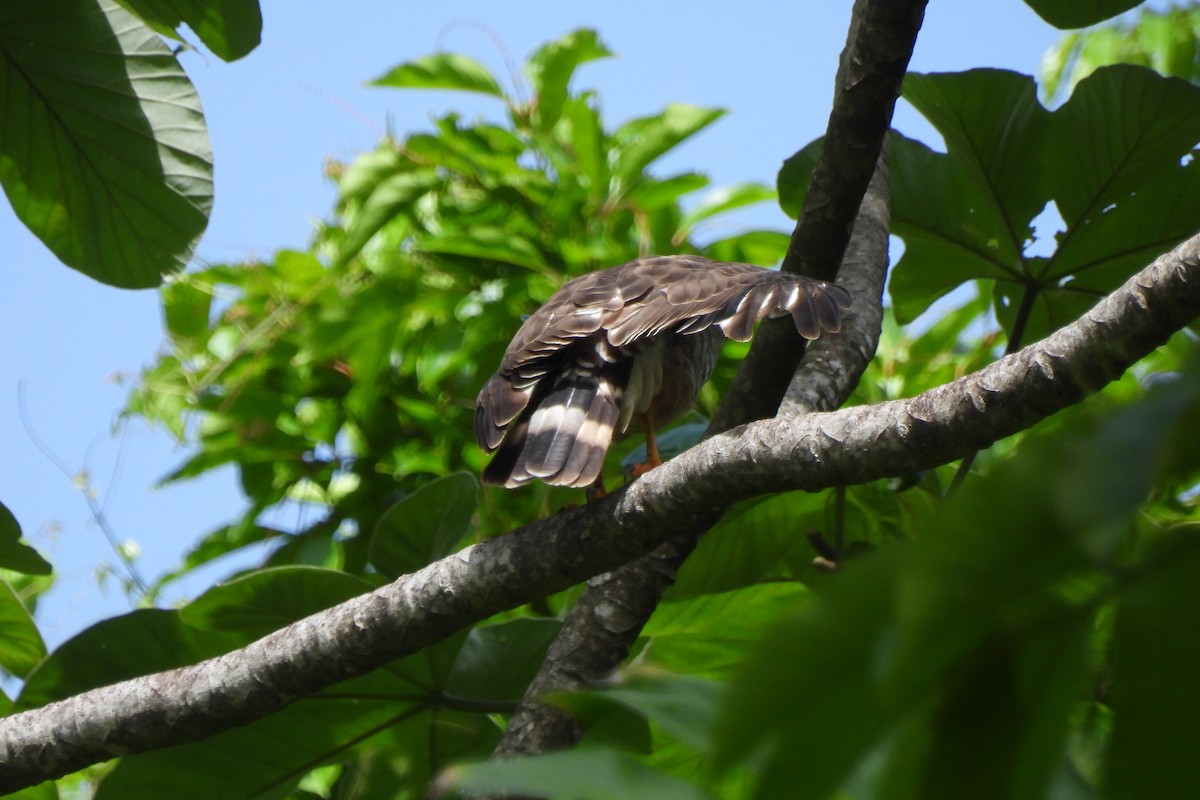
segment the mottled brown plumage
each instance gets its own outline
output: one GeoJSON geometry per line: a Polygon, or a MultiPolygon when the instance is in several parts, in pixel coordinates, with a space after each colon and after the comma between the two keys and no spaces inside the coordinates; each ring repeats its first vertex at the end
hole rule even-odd
{"type": "Polygon", "coordinates": [[[620,266],[584,275],[567,283],[520,326],[497,371],[481,390],[476,404],[475,435],[483,450],[497,453],[482,475],[485,482],[515,487],[537,478],[558,486],[590,486],[600,475],[605,455],[613,437],[645,425],[653,430],[690,409],[715,365],[723,338],[748,341],[756,323],[769,315],[790,314],[799,333],[809,339],[840,328],[841,311],[850,307],[850,295],[839,286],[741,263],[718,262],[696,256],[666,256],[639,259],[620,266]]]}

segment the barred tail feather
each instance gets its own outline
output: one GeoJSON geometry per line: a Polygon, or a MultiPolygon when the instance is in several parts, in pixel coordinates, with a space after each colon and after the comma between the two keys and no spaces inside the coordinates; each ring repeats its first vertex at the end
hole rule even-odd
{"type": "Polygon", "coordinates": [[[622,387],[613,377],[581,371],[573,371],[560,379],[544,397],[534,403],[508,431],[495,456],[483,473],[483,481],[488,484],[500,484],[513,489],[538,477],[549,484],[573,487],[588,487],[598,478],[618,420],[622,387]]]}

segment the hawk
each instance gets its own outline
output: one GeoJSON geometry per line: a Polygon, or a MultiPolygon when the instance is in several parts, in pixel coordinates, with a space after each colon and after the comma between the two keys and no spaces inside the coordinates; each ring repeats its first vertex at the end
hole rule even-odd
{"type": "Polygon", "coordinates": [[[474,424],[476,440],[486,452],[496,454],[482,474],[484,483],[516,487],[537,478],[555,486],[588,487],[600,477],[605,455],[614,437],[637,429],[647,433],[647,468],[661,464],[653,432],[690,409],[715,366],[724,338],[748,342],[757,322],[770,315],[790,314],[799,333],[808,339],[839,330],[842,311],[850,307],[850,294],[840,286],[742,263],[720,262],[690,255],[641,258],[613,268],[586,274],[566,283],[523,323],[506,350],[499,368],[478,394],[474,424]]]}

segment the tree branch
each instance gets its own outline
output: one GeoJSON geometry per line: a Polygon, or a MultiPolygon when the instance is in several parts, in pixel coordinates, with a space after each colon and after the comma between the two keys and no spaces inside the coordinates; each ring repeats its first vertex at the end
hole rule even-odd
{"type": "Polygon", "coordinates": [[[759,421],[713,437],[596,504],[573,509],[464,550],[379,589],[288,626],[240,650],[192,666],[121,682],[0,720],[0,793],[26,787],[112,757],[192,741],[264,716],[305,695],[424,648],[463,627],[626,562],[677,535],[695,529],[733,502],[765,493],[855,483],[937,466],[1026,428],[1101,388],[1200,314],[1200,239],[1198,235],[1156,260],[1078,320],[1041,341],[954,382],[909,399],[824,413],[759,421]]]}
{"type": "MultiPolygon", "coordinates": [[[[589,581],[588,588],[569,614],[497,748],[496,756],[541,752],[574,744],[580,733],[571,716],[555,706],[538,702],[544,694],[578,689],[598,682],[621,664],[686,557],[695,549],[699,536],[720,518],[720,511],[699,521],[702,526],[669,540],[648,555],[589,581]]],[[[794,381],[798,400],[812,410],[832,410],[843,403],[873,355],[882,323],[881,295],[888,264],[887,251],[889,228],[888,180],[885,156],[881,158],[858,219],[840,280],[857,300],[838,335],[825,335],[814,343],[794,381]]]]}
{"type": "MultiPolygon", "coordinates": [[[[923,16],[926,0],[857,0],[836,78],[834,97],[822,150],[806,192],[803,212],[791,237],[781,269],[825,280],[836,279],[860,204],[881,153],[923,16]]],[[[761,325],[731,387],[712,422],[711,430],[726,430],[738,424],[774,416],[805,351],[805,341],[783,319],[767,319],[761,325]]]]}
{"type": "MultiPolygon", "coordinates": [[[[886,271],[889,222],[885,143],[892,114],[923,17],[925,0],[857,0],[835,82],[834,100],[823,149],[806,193],[804,206],[781,269],[831,281],[836,274],[856,299],[846,334],[818,339],[817,353],[806,375],[796,376],[807,344],[785,320],[766,320],[760,326],[750,350],[709,428],[710,433],[776,414],[790,382],[799,381],[796,398],[812,408],[835,409],[851,391],[875,351],[882,319],[881,294],[886,271]],[[857,231],[859,244],[856,263],[869,266],[853,276],[838,273],[855,225],[871,228],[857,231]],[[876,202],[863,221],[859,208],[874,173],[876,202]]],[[[564,711],[537,701],[544,693],[574,689],[599,680],[621,663],[683,561],[694,550],[698,538],[719,516],[715,516],[704,524],[669,541],[665,546],[613,574],[595,578],[571,612],[496,751],[497,755],[540,752],[573,744],[579,736],[573,720],[564,711]]]]}

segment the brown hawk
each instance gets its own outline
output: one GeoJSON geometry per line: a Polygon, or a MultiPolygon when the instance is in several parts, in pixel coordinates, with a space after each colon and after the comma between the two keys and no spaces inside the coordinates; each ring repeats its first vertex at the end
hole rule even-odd
{"type": "Polygon", "coordinates": [[[647,432],[647,465],[660,463],[653,431],[690,409],[715,366],[723,339],[750,340],[755,323],[770,315],[791,314],[798,332],[807,339],[817,338],[822,330],[838,331],[842,310],[850,308],[850,295],[840,286],[742,263],[717,262],[695,255],[644,257],[610,269],[590,273],[569,281],[523,323],[508,347],[499,368],[482,389],[477,399],[474,429],[479,446],[495,456],[483,473],[484,483],[516,487],[537,478],[555,486],[586,487],[597,481],[613,436],[641,428],[647,432]]]}

